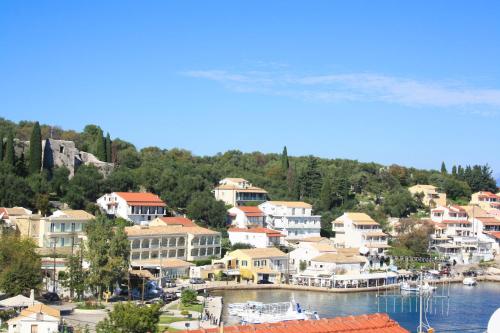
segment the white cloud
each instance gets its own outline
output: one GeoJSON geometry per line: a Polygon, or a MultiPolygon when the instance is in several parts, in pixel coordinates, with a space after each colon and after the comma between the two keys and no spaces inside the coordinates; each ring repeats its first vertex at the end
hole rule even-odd
{"type": "MultiPolygon", "coordinates": [[[[445,107],[464,107],[469,108],[484,107],[494,109],[493,114],[500,109],[500,89],[487,89],[468,86],[462,83],[447,83],[431,81],[425,81],[377,74],[363,73],[320,75],[313,76],[307,75],[295,75],[278,72],[255,71],[238,73],[221,70],[199,70],[184,72],[183,74],[190,77],[212,80],[221,83],[226,87],[238,92],[272,94],[323,102],[350,101],[374,101],[398,104],[417,107],[422,106],[445,107]]],[[[486,113],[490,114],[493,110],[474,110],[477,114],[486,113]]]]}

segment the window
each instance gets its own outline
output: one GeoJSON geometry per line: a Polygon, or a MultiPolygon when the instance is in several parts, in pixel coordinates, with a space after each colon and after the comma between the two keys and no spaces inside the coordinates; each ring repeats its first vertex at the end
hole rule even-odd
{"type": "Polygon", "coordinates": [[[213,255],[213,248],[208,248],[207,251],[207,256],[209,256],[213,255]]]}
{"type": "Polygon", "coordinates": [[[159,246],[159,239],[156,238],[151,240],[151,244],[150,247],[153,248],[158,248],[159,246]]]}
{"type": "Polygon", "coordinates": [[[133,259],[131,260],[138,260],[140,257],[140,252],[132,252],[131,258],[133,259]]]}
{"type": "Polygon", "coordinates": [[[255,260],[253,264],[254,267],[260,267],[260,261],[256,260],[255,260]]]}
{"type": "Polygon", "coordinates": [[[149,259],[149,252],[147,251],[145,251],[141,253],[141,259],[149,259]]]}
{"type": "Polygon", "coordinates": [[[168,238],[164,237],[163,239],[162,237],[161,246],[163,247],[167,247],[168,245],[168,238]]]}
{"type": "Polygon", "coordinates": [[[142,246],[140,247],[145,248],[149,248],[149,239],[143,239],[142,242],[142,246]]]}
{"type": "Polygon", "coordinates": [[[62,237],[60,240],[61,240],[60,245],[62,247],[66,246],[65,245],[65,238],[62,237]]]}
{"type": "Polygon", "coordinates": [[[140,248],[140,240],[136,239],[131,242],[132,249],[136,249],[140,248]]]}
{"type": "Polygon", "coordinates": [[[247,260],[242,260],[241,263],[242,268],[243,267],[247,267],[248,263],[247,260]]]}
{"type": "Polygon", "coordinates": [[[76,223],[72,222],[74,223],[71,223],[71,231],[74,232],[76,231],[76,223]]]}
{"type": "Polygon", "coordinates": [[[175,258],[176,256],[176,251],[175,249],[173,250],[169,250],[169,253],[168,257],[171,258],[175,258]]]}
{"type": "Polygon", "coordinates": [[[151,254],[151,259],[157,259],[159,255],[160,254],[156,251],[152,251],[151,254]]]}
{"type": "Polygon", "coordinates": [[[183,246],[185,245],[185,241],[184,237],[179,237],[178,240],[177,245],[179,246],[183,246]]]}
{"type": "Polygon", "coordinates": [[[51,223],[50,226],[50,232],[55,232],[55,223],[51,223]]]}
{"type": "Polygon", "coordinates": [[[200,250],[199,256],[206,256],[206,248],[203,248],[201,249],[200,250]]]}
{"type": "Polygon", "coordinates": [[[206,237],[204,236],[202,236],[200,241],[200,245],[206,245],[206,237]]]}
{"type": "Polygon", "coordinates": [[[175,247],[176,245],[176,239],[174,237],[170,237],[172,238],[169,238],[169,247],[175,247]]]}
{"type": "Polygon", "coordinates": [[[168,251],[166,250],[162,250],[161,253],[161,257],[164,258],[168,258],[168,251]]]}
{"type": "Polygon", "coordinates": [[[220,249],[222,249],[220,247],[216,247],[214,250],[214,254],[217,255],[221,254],[220,253],[220,249]]]}
{"type": "Polygon", "coordinates": [[[199,239],[198,241],[198,237],[194,237],[191,242],[191,245],[198,245],[199,239]]]}
{"type": "Polygon", "coordinates": [[[198,255],[198,249],[192,249],[191,252],[191,256],[193,257],[197,257],[198,255]]]}
{"type": "Polygon", "coordinates": [[[178,249],[177,252],[177,256],[180,257],[184,257],[185,255],[185,250],[183,249],[178,249]]]}

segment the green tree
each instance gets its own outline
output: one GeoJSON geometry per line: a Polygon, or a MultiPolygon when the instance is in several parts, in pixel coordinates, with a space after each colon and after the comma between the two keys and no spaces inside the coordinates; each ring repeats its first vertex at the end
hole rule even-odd
{"type": "Polygon", "coordinates": [[[96,141],[96,147],[95,149],[96,153],[96,157],[101,161],[106,161],[107,157],[106,148],[106,141],[101,130],[100,130],[97,136],[96,141]]]}
{"type": "Polygon", "coordinates": [[[15,162],[15,158],[14,139],[12,133],[9,133],[7,137],[6,148],[4,160],[9,165],[14,166],[15,162]]]}
{"type": "Polygon", "coordinates": [[[31,289],[38,290],[42,284],[41,263],[40,259],[35,251],[36,247],[32,241],[27,239],[21,239],[15,236],[0,236],[0,268],[0,289],[4,291],[9,295],[15,295],[20,294],[29,295],[31,289]]]}
{"type": "Polygon", "coordinates": [[[67,168],[63,166],[64,167],[59,167],[54,169],[52,172],[52,177],[50,181],[50,187],[51,191],[55,193],[58,197],[62,197],[65,195],[69,182],[69,178],[70,172],[67,168]]]}
{"type": "Polygon", "coordinates": [[[409,214],[416,211],[418,207],[418,203],[408,190],[404,189],[400,189],[402,190],[391,192],[387,192],[384,197],[383,210],[388,214],[393,217],[404,217],[409,216],[409,214]]]}
{"type": "Polygon", "coordinates": [[[181,298],[180,300],[182,305],[185,307],[192,305],[197,303],[197,293],[195,290],[191,289],[183,289],[181,293],[181,298]]]}
{"type": "Polygon", "coordinates": [[[441,174],[445,175],[447,174],[447,170],[444,160],[441,165],[441,174]]]}
{"type": "Polygon", "coordinates": [[[0,162],[2,162],[4,158],[4,138],[2,133],[0,133],[0,162]]]}
{"type": "Polygon", "coordinates": [[[106,154],[106,162],[111,163],[112,161],[112,143],[109,132],[108,132],[105,140],[106,154]]]}
{"type": "Polygon", "coordinates": [[[227,212],[223,202],[216,200],[210,193],[204,192],[198,192],[193,195],[191,201],[187,207],[188,217],[205,225],[213,228],[220,229],[226,226],[226,216],[227,212]]]}
{"type": "Polygon", "coordinates": [[[103,181],[103,176],[99,172],[96,167],[92,166],[82,165],[77,170],[73,178],[69,181],[66,193],[63,199],[63,201],[69,204],[73,209],[82,209],[86,207],[89,202],[94,203],[101,194],[101,189],[103,181]]]}
{"type": "Polygon", "coordinates": [[[14,173],[13,167],[4,163],[0,163],[0,206],[5,207],[21,206],[26,207],[33,207],[32,199],[34,194],[26,179],[18,176],[14,173]]]}
{"type": "Polygon", "coordinates": [[[288,147],[284,146],[281,158],[281,163],[283,172],[286,174],[290,166],[289,161],[288,155],[287,152],[287,148],[288,147]]]}
{"type": "Polygon", "coordinates": [[[96,329],[96,333],[156,333],[159,321],[161,305],[142,306],[131,303],[119,303],[114,306],[107,318],[97,324],[96,329]]]}
{"type": "Polygon", "coordinates": [[[68,259],[68,263],[67,265],[68,269],[67,273],[61,281],[62,286],[70,290],[70,297],[73,299],[75,292],[78,300],[81,300],[86,289],[86,285],[85,282],[87,274],[83,267],[82,262],[82,253],[80,252],[75,255],[71,255],[68,259]]]}
{"type": "Polygon", "coordinates": [[[38,122],[35,122],[32,131],[30,139],[29,162],[29,172],[32,174],[38,173],[41,171],[42,161],[42,143],[40,126],[38,122]]]}
{"type": "Polygon", "coordinates": [[[113,284],[121,279],[128,267],[128,260],[129,256],[128,249],[128,243],[124,232],[123,227],[118,227],[116,231],[113,230],[113,222],[103,216],[99,216],[87,223],[85,230],[87,234],[87,240],[84,253],[85,257],[89,263],[89,269],[87,279],[88,285],[98,294],[99,300],[103,289],[109,289],[113,284]]]}
{"type": "Polygon", "coordinates": [[[313,198],[317,198],[321,190],[322,184],[322,178],[318,163],[318,159],[314,157],[310,156],[307,160],[307,164],[305,170],[301,174],[299,178],[299,198],[302,200],[307,198],[311,199],[313,198]]]}

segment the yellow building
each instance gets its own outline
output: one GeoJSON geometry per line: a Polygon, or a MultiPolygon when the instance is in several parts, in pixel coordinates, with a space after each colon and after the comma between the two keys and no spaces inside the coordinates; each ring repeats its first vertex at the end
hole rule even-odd
{"type": "Polygon", "coordinates": [[[413,186],[408,188],[408,189],[414,196],[418,194],[422,194],[422,203],[426,206],[432,207],[441,206],[446,206],[446,193],[438,192],[436,186],[430,185],[417,184],[413,186]]]}
{"type": "Polygon", "coordinates": [[[241,279],[246,279],[254,281],[254,282],[263,281],[275,283],[280,283],[286,275],[288,267],[288,258],[285,253],[276,248],[256,248],[252,249],[241,249],[230,252],[225,257],[218,261],[223,263],[226,268],[226,274],[231,275],[239,275],[241,279]]]}
{"type": "Polygon", "coordinates": [[[226,205],[237,206],[243,205],[248,202],[264,202],[267,198],[267,191],[261,188],[254,186],[249,182],[242,178],[225,178],[220,181],[218,186],[213,191],[215,198],[224,202],[226,205]]]}
{"type": "Polygon", "coordinates": [[[473,205],[477,205],[483,209],[500,209],[500,195],[495,194],[491,192],[485,191],[481,191],[473,194],[472,193],[470,204],[473,205]]]}

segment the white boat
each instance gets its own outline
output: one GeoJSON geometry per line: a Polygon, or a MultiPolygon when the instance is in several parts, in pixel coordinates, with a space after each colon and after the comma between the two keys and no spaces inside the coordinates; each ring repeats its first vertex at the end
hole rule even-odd
{"type": "Polygon", "coordinates": [[[241,323],[246,324],[271,323],[293,320],[308,320],[319,319],[318,313],[315,311],[306,311],[301,308],[299,304],[292,299],[290,302],[270,303],[253,302],[239,303],[233,303],[228,306],[229,314],[240,317],[241,323]]]}
{"type": "Polygon", "coordinates": [[[463,279],[462,283],[467,286],[473,286],[477,284],[477,282],[475,278],[471,277],[467,277],[463,279]]]}
{"type": "Polygon", "coordinates": [[[403,282],[400,287],[401,291],[408,292],[413,292],[418,293],[422,288],[422,292],[431,292],[437,289],[437,287],[429,285],[430,284],[426,282],[424,285],[420,286],[418,283],[414,282],[413,283],[407,282],[403,282]]]}

